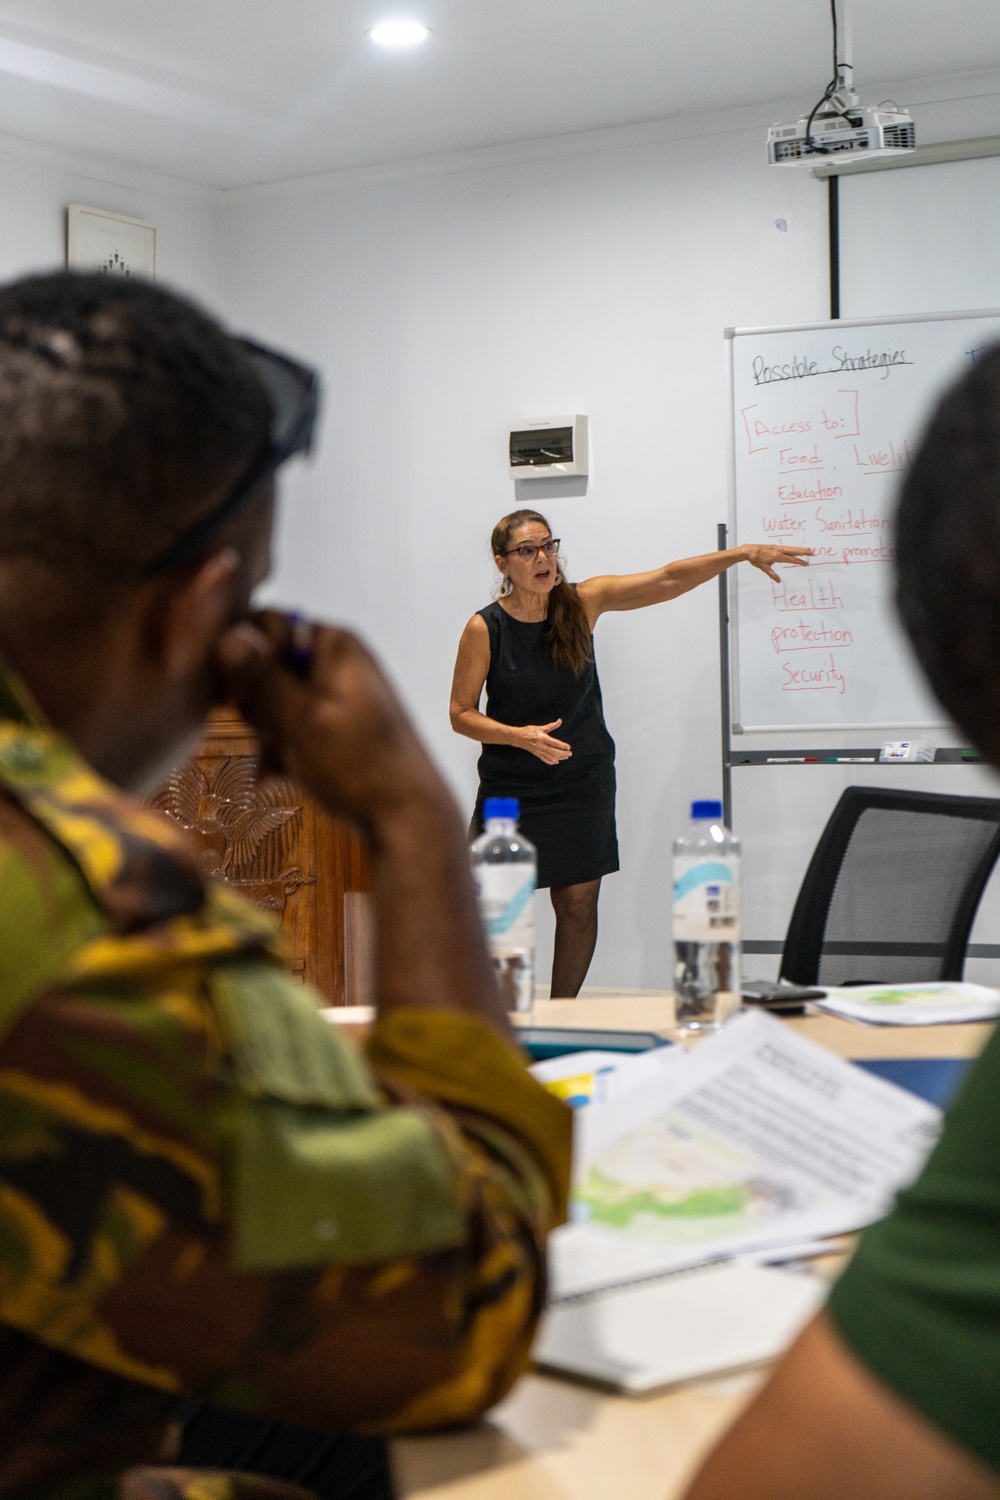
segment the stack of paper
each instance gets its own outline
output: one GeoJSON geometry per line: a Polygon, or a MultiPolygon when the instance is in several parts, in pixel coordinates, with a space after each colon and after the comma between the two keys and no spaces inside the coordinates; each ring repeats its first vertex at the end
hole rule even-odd
{"type": "Polygon", "coordinates": [[[764,1013],[742,1014],[692,1052],[666,1048],[653,1064],[649,1054],[619,1060],[612,1089],[577,1113],[572,1221],[549,1241],[552,1302],[678,1270],[852,1231],[884,1214],[897,1188],[914,1177],[939,1132],[939,1109],[839,1058],[764,1013]]]}
{"type": "Polygon", "coordinates": [[[567,1054],[531,1065],[530,1072],[554,1094],[575,1108],[596,1103],[607,1103],[621,1093],[661,1075],[664,1069],[676,1065],[676,1059],[684,1056],[683,1050],[675,1046],[666,1045],[636,1054],[597,1050],[589,1050],[567,1054]]]}
{"type": "Polygon", "coordinates": [[[536,1364],[580,1376],[635,1394],[757,1364],[780,1355],[825,1299],[828,1285],[818,1276],[730,1265],[691,1273],[646,1285],[612,1291],[595,1300],[556,1307],[545,1315],[533,1353],[536,1364]]]}
{"type": "Polygon", "coordinates": [[[988,1021],[1000,1016],[1000,991],[965,982],[940,982],[935,983],[857,986],[827,989],[825,999],[812,1002],[817,1008],[851,1020],[878,1025],[936,1025],[950,1023],[988,1021]]]}

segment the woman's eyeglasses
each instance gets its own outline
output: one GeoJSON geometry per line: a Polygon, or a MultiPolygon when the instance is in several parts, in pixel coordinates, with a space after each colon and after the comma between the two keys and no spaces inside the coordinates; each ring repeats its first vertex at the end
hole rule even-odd
{"type": "Polygon", "coordinates": [[[532,562],[540,552],[550,559],[557,555],[561,539],[551,538],[540,544],[533,544],[525,543],[508,550],[505,555],[509,556],[515,553],[526,562],[532,562]]]}

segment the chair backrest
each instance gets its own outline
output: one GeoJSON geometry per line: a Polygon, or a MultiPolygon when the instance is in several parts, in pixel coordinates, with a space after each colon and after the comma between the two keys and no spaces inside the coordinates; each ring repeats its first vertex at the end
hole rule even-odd
{"type": "Polygon", "coordinates": [[[1000,799],[851,787],[842,794],[819,840],[802,883],[787,932],[780,969],[781,977],[800,984],[825,984],[962,979],[967,943],[980,898],[1000,851],[1000,799]]]}

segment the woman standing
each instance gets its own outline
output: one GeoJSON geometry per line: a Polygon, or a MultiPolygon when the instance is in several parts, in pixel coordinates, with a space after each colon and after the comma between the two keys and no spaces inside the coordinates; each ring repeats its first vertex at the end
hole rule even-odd
{"type": "Polygon", "coordinates": [[[538,849],[538,887],[549,889],[556,918],[551,997],[575,997],[584,981],[596,943],[600,878],[619,869],[615,814],[614,743],[606,727],[591,635],[601,613],[636,609],[676,598],[744,560],[779,582],[775,564],[804,565],[812,549],[754,544],[674,562],[646,573],[594,577],[572,586],[562,574],[557,540],[542,514],[522,508],[503,518],[492,532],[491,549],[502,580],[498,600],[471,617],[460,639],[449,713],[454,730],[483,744],[474,828],[480,829],[483,800],[491,796],[517,796],[521,805],[520,827],[538,849]],[[487,691],[486,713],[479,706],[484,685],[487,691]]]}

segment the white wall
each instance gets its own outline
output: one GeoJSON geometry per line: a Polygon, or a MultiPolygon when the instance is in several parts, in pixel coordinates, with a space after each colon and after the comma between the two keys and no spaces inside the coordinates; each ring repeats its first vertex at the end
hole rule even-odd
{"type": "MultiPolygon", "coordinates": [[[[761,117],[603,132],[525,149],[225,194],[228,309],[233,319],[313,359],[327,375],[326,412],[318,461],[288,480],[273,597],[356,626],[380,649],[466,807],[474,797],[476,747],[450,733],[446,703],[456,643],[464,622],[491,594],[488,534],[495,519],[535,491],[507,479],[504,442],[511,418],[580,411],[591,418],[593,461],[586,497],[546,498],[541,506],[564,541],[572,576],[639,569],[715,547],[716,524],[726,514],[724,327],[823,319],[828,313],[826,189],[806,174],[765,167],[761,117]]],[[[669,983],[669,847],[692,797],[718,794],[720,761],[716,591],[710,588],[643,614],[602,619],[596,641],[609,725],[617,741],[622,872],[604,883],[601,939],[590,984],[659,986],[669,983]]],[[[984,131],[990,124],[982,90],[966,107],[950,85],[925,88],[924,139],[984,131]]],[[[781,937],[788,911],[755,912],[755,937],[781,937]]],[[[747,862],[774,859],[765,828],[747,862]]],[[[547,979],[548,923],[543,924],[538,977],[547,979]]]]}
{"type": "Polygon", "coordinates": [[[220,198],[215,190],[148,174],[123,164],[86,158],[0,136],[0,281],[27,272],[65,265],[65,208],[74,201],[148,220],[158,225],[157,253],[159,278],[218,308],[223,291],[220,198]]]}
{"type": "MultiPolygon", "coordinates": [[[[288,485],[274,596],[358,626],[382,651],[466,806],[474,799],[476,746],[451,734],[446,716],[457,637],[470,613],[488,601],[493,577],[487,541],[493,522],[522,499],[505,473],[505,434],[511,417],[581,411],[592,419],[593,468],[586,498],[547,499],[542,506],[564,540],[572,577],[639,569],[715,547],[716,523],[726,515],[724,326],[823,317],[826,303],[825,190],[805,176],[767,171],[759,131],[663,142],[380,184],[322,184],[227,195],[230,315],[315,360],[327,373],[326,413],[319,462],[288,485]]],[[[719,699],[715,589],[646,613],[602,619],[596,640],[609,724],[617,741],[622,874],[607,880],[602,905],[603,935],[589,982],[651,986],[668,982],[669,846],[691,798],[719,792],[719,699]]]]}
{"type": "MultiPolygon", "coordinates": [[[[504,442],[509,418],[576,410],[592,417],[593,471],[586,495],[541,501],[568,552],[572,576],[636,569],[711,547],[726,510],[724,327],[819,319],[827,315],[826,190],[806,174],[763,165],[763,123],[792,116],[801,100],[766,111],[642,126],[227,194],[0,137],[0,278],[63,262],[65,205],[76,200],[157,222],[160,278],[227,312],[235,322],[312,357],[326,372],[327,400],[321,451],[313,468],[289,477],[274,596],[357,626],[380,648],[466,806],[474,796],[476,747],[450,733],[445,709],[455,646],[463,623],[488,597],[493,577],[486,541],[495,518],[536,491],[506,477],[504,442]]],[[[668,981],[669,844],[691,797],[719,790],[716,592],[710,587],[659,610],[602,620],[597,645],[609,722],[618,744],[621,874],[605,882],[602,937],[589,981],[596,985],[660,985],[668,981]]],[[[784,864],[804,863],[836,788],[745,774],[738,790],[738,820],[748,838],[749,937],[781,937],[799,872],[780,900],[755,901],[754,869],[782,847],[784,864]]],[[[895,94],[915,107],[922,140],[1000,132],[1000,78],[931,81],[895,94]]],[[[547,931],[542,931],[539,977],[547,977],[547,931]]]]}

